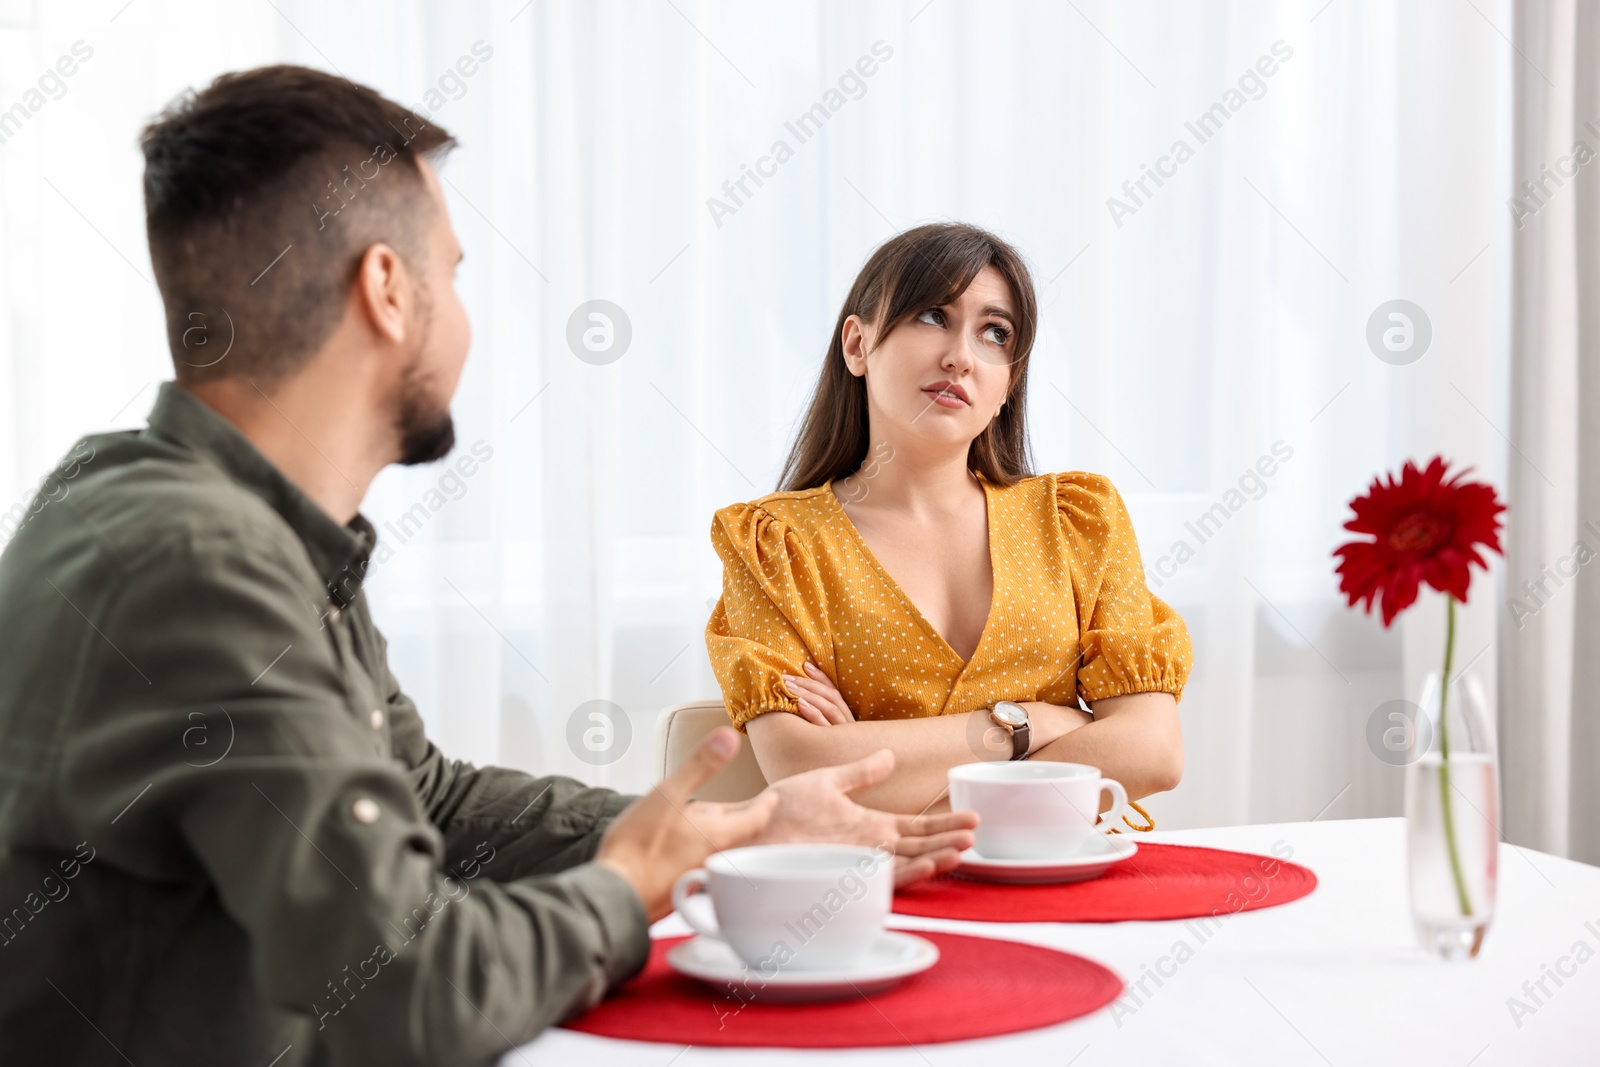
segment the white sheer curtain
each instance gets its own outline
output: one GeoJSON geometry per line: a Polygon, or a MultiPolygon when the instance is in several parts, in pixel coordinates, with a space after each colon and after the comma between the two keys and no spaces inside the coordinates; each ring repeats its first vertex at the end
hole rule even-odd
{"type": "MultiPolygon", "coordinates": [[[[1509,14],[1495,5],[1014,3],[758,4],[688,0],[377,5],[282,0],[217,7],[157,0],[78,5],[0,4],[0,106],[8,106],[80,38],[95,54],[0,150],[4,294],[0,307],[0,485],[12,501],[83,431],[138,424],[167,365],[142,236],[135,130],[175,93],[227,69],[285,60],[337,70],[436,116],[464,145],[444,168],[455,225],[468,252],[460,283],[477,332],[456,408],[462,448],[493,452],[470,479],[446,482],[440,468],[386,472],[366,506],[393,549],[368,586],[398,671],[443,747],[467,758],[571,773],[628,789],[646,784],[655,711],[716,692],[700,634],[721,575],[706,534],[715,507],[769,492],[844,292],[869,250],[893,232],[930,219],[971,220],[1015,241],[1035,267],[1043,313],[1029,406],[1039,467],[1107,472],[1133,509],[1152,583],[1190,622],[1197,666],[1182,708],[1189,755],[1183,785],[1153,805],[1163,827],[1398,813],[1401,774],[1368,751],[1366,722],[1385,700],[1415,696],[1442,643],[1433,601],[1391,633],[1340,606],[1330,560],[1349,498],[1377,472],[1439,451],[1504,484],[1507,98],[1509,14]],[[568,745],[571,715],[591,699],[625,708],[633,741],[616,763],[592,767],[568,745]],[[1373,309],[1399,298],[1424,308],[1432,345],[1413,363],[1382,362],[1366,342],[1373,309]],[[611,363],[568,345],[569,319],[593,299],[623,308],[632,340],[611,363]]],[[[1463,659],[1491,646],[1496,610],[1493,583],[1481,581],[1467,618],[1463,659]]],[[[1474,660],[1492,692],[1495,654],[1474,660]]]]}

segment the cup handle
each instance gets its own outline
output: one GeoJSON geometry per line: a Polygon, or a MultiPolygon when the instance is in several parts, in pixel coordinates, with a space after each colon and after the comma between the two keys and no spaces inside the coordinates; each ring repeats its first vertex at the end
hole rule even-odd
{"type": "Polygon", "coordinates": [[[674,907],[688,925],[699,935],[721,941],[726,941],[713,919],[708,923],[706,917],[696,917],[695,910],[687,906],[688,899],[703,892],[708,886],[708,875],[705,868],[694,868],[679,876],[674,884],[671,895],[674,907]]]}
{"type": "Polygon", "coordinates": [[[1096,829],[1104,831],[1117,822],[1127,810],[1128,799],[1124,786],[1116,780],[1107,778],[1102,778],[1100,787],[1102,792],[1108,790],[1112,793],[1112,804],[1109,810],[1102,814],[1096,824],[1096,829]]]}

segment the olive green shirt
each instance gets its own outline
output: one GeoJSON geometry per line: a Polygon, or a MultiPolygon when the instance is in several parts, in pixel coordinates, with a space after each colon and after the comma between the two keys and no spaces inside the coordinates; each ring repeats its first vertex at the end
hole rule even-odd
{"type": "Polygon", "coordinates": [[[220,416],[174,383],[164,385],[145,430],[85,437],[25,503],[0,516],[0,536],[11,536],[0,561],[0,1059],[16,1063],[242,1065],[484,1063],[590,1003],[642,966],[649,949],[647,917],[635,892],[614,872],[589,862],[606,825],[632,798],[558,779],[447,760],[427,739],[419,715],[394,678],[360,587],[376,537],[365,517],[339,526],[220,416]]]}

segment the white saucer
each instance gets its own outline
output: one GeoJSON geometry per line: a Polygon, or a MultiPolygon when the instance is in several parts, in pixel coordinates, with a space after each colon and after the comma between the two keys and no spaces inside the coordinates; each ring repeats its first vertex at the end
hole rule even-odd
{"type": "Polygon", "coordinates": [[[878,935],[862,960],[849,969],[797,971],[780,967],[770,978],[744,962],[728,944],[698,935],[669,949],[665,960],[674,969],[748,1002],[791,1003],[847,999],[881,992],[932,966],[939,959],[939,948],[925,939],[903,931],[885,930],[878,935]]]}
{"type": "Polygon", "coordinates": [[[986,859],[970,848],[961,854],[960,864],[952,873],[957,876],[974,880],[1012,884],[1043,884],[1085,881],[1099,876],[1112,866],[1133,856],[1137,851],[1138,845],[1125,835],[1099,834],[1097,843],[1092,843],[1081,852],[1069,856],[1044,860],[986,859]]]}

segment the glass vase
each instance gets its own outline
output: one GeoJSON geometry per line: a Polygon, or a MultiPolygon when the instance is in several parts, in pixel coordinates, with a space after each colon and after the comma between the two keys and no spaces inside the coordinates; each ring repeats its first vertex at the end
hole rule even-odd
{"type": "Polygon", "coordinates": [[[1475,678],[1457,678],[1447,687],[1441,686],[1441,675],[1433,672],[1426,680],[1406,771],[1405,808],[1410,909],[1416,934],[1424,950],[1447,961],[1477,957],[1495,910],[1500,819],[1494,713],[1475,678]]]}

